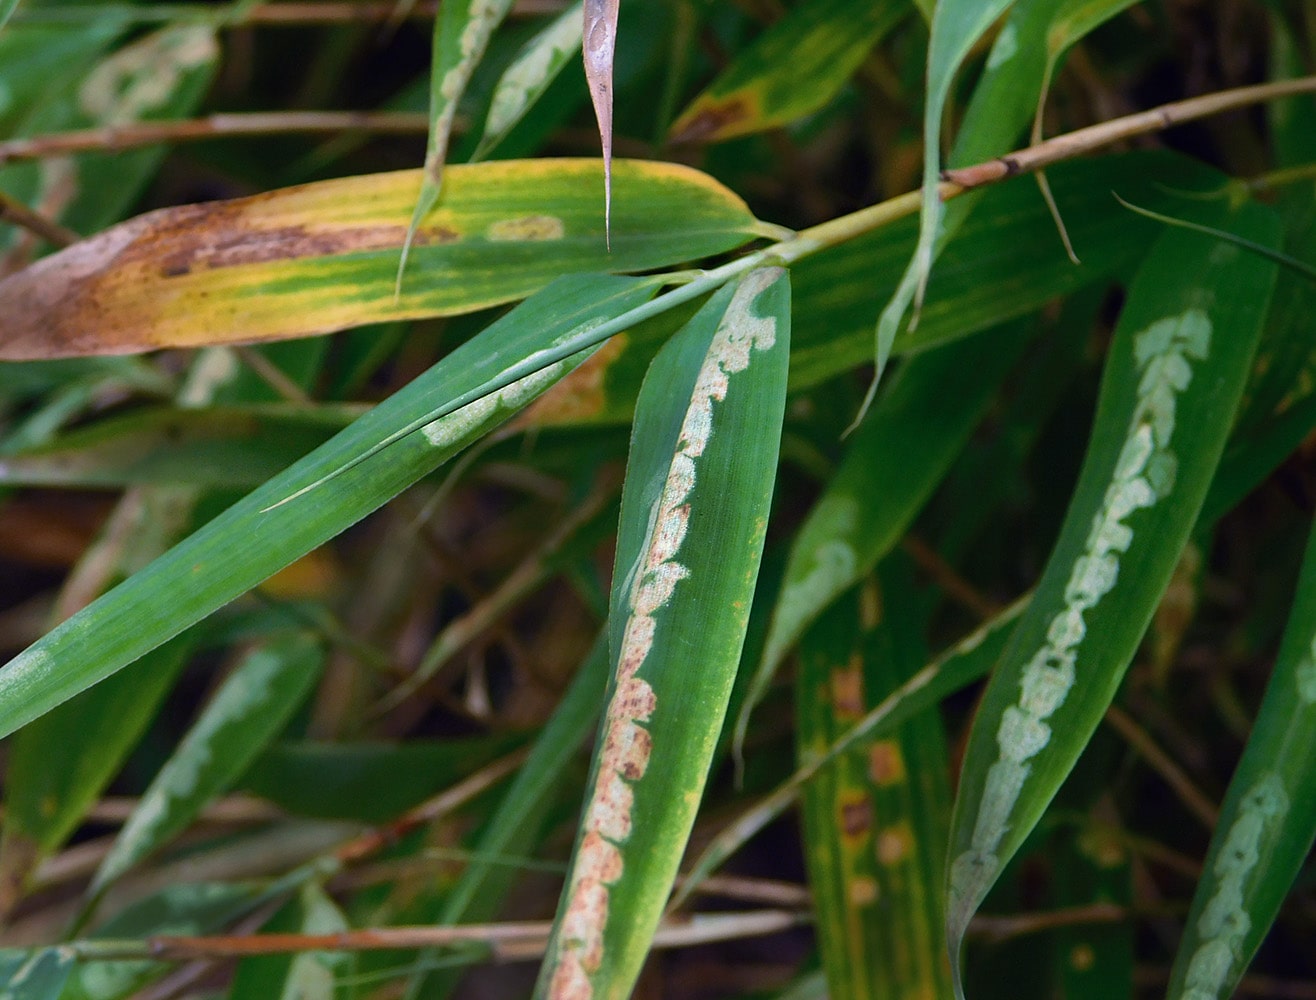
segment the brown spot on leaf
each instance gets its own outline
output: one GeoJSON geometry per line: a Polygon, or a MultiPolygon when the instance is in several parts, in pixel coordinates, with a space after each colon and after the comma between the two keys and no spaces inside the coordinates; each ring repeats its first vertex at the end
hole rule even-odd
{"type": "Polygon", "coordinates": [[[902,823],[882,830],[878,835],[875,847],[878,861],[885,865],[893,865],[904,861],[912,856],[914,844],[912,835],[908,826],[902,823]]]}
{"type": "Polygon", "coordinates": [[[752,105],[745,95],[737,95],[728,98],[709,100],[693,107],[690,114],[682,116],[673,126],[670,138],[673,143],[687,143],[723,139],[749,130],[744,127],[755,117],[752,105]]]}
{"type": "Polygon", "coordinates": [[[858,877],[851,880],[848,885],[848,893],[851,904],[855,906],[869,906],[876,902],[880,892],[878,884],[875,879],[868,877],[858,877]]]}
{"type": "Polygon", "coordinates": [[[834,710],[838,716],[854,718],[863,714],[865,705],[862,663],[855,657],[846,666],[833,669],[830,678],[831,699],[834,710]]]}
{"type": "Polygon", "coordinates": [[[870,800],[866,797],[857,797],[839,804],[841,830],[846,837],[857,837],[863,835],[872,827],[872,808],[870,800]]]}
{"type": "Polygon", "coordinates": [[[1087,943],[1081,943],[1076,945],[1071,949],[1069,957],[1069,964],[1075,971],[1086,972],[1091,970],[1095,964],[1096,956],[1093,947],[1087,943]]]}
{"type": "Polygon", "coordinates": [[[640,780],[646,772],[652,749],[652,736],[646,729],[634,723],[625,723],[626,738],[623,744],[616,746],[616,764],[619,774],[627,780],[632,782],[640,780]]]}
{"type": "Polygon", "coordinates": [[[590,1000],[593,994],[592,987],[587,974],[581,964],[580,959],[574,952],[568,951],[560,957],[551,982],[549,995],[555,1000],[590,1000]]]}
{"type": "Polygon", "coordinates": [[[619,849],[613,844],[604,839],[598,831],[590,830],[581,841],[579,870],[582,881],[595,881],[601,884],[612,884],[620,878],[623,870],[623,863],[619,849]]]}
{"type": "Polygon", "coordinates": [[[629,785],[616,771],[609,767],[606,774],[601,774],[590,809],[589,821],[593,829],[609,841],[622,842],[628,839],[631,831],[631,812],[635,795],[629,785]]]}
{"type": "Polygon", "coordinates": [[[869,775],[872,782],[879,787],[895,785],[905,781],[906,771],[902,752],[898,742],[891,740],[878,740],[869,749],[869,775]]]}

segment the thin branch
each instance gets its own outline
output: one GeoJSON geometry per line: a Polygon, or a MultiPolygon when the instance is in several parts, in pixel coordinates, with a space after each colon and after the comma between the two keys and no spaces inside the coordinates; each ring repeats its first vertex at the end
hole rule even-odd
{"type": "Polygon", "coordinates": [[[354,131],[388,134],[424,135],[429,127],[426,113],[345,111],[222,113],[200,118],[174,121],[142,122],[0,141],[0,165],[83,152],[114,152],[156,144],[172,144],[220,138],[271,135],[338,133],[354,131]]]}
{"type": "Polygon", "coordinates": [[[453,811],[515,771],[525,760],[529,750],[520,750],[491,763],[433,798],[409,811],[387,825],[370,831],[338,847],[334,852],[334,862],[336,866],[352,864],[389,846],[413,830],[453,811]]]}
{"type": "Polygon", "coordinates": [[[1219,809],[1192,781],[1187,774],[1152,738],[1133,718],[1117,706],[1113,705],[1107,709],[1104,719],[1164,780],[1187,809],[1209,829],[1213,829],[1218,821],[1219,809]]]}
{"type": "Polygon", "coordinates": [[[991,161],[963,168],[943,171],[942,178],[959,189],[956,193],[1022,173],[1031,172],[1121,140],[1170,128],[1191,121],[1254,104],[1316,91],[1316,77],[1308,77],[1232,89],[1165,104],[1153,109],[1114,119],[1056,137],[991,161]]]}
{"type": "MultiPolygon", "coordinates": [[[[79,941],[65,946],[83,961],[105,961],[149,958],[161,961],[187,961],[323,951],[366,951],[483,945],[492,949],[496,958],[507,960],[536,957],[545,949],[553,923],[549,921],[445,926],[405,926],[364,929],[325,934],[284,933],[201,936],[156,935],[141,941],[79,941]]],[[[775,909],[740,912],[703,913],[664,922],[658,928],[653,941],[653,948],[687,947],[723,940],[739,939],[781,932],[808,922],[808,911],[775,909]]]]}
{"type": "MultiPolygon", "coordinates": [[[[424,0],[404,5],[396,0],[368,0],[362,3],[327,0],[320,2],[267,3],[255,5],[244,11],[210,4],[190,3],[164,3],[144,5],[120,4],[102,4],[86,7],[31,7],[24,4],[15,14],[11,23],[31,25],[81,23],[91,16],[128,24],[177,23],[199,23],[233,27],[258,26],[292,26],[352,23],[381,25],[406,20],[434,21],[439,5],[437,0],[424,0]]],[[[526,17],[560,13],[565,5],[564,0],[516,0],[508,16],[526,17]]]]}
{"type": "Polygon", "coordinates": [[[62,248],[77,242],[81,237],[75,232],[44,216],[7,194],[0,192],[0,220],[10,222],[25,229],[54,246],[62,248]]]}

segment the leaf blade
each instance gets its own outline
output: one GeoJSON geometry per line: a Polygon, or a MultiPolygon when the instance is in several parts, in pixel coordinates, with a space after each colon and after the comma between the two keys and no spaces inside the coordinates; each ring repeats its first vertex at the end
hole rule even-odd
{"type": "MultiPolygon", "coordinates": [[[[967,924],[1003,866],[1035,824],[1110,703],[1191,530],[1223,448],[1264,319],[1275,267],[1232,248],[1167,234],[1158,240],[1131,288],[1106,369],[1096,423],[1077,489],[1035,598],[989,686],[971,732],[953,826],[947,919],[951,955],[958,956],[967,924]]],[[[1261,241],[1276,238],[1276,219],[1258,206],[1250,206],[1233,221],[1261,241]]]]}
{"type": "Polygon", "coordinates": [[[639,401],[623,504],[609,625],[614,671],[576,850],[535,995],[621,997],[628,996],[647,953],[690,830],[731,692],[757,575],[775,472],[789,348],[789,287],[784,270],[768,268],[750,272],[737,286],[721,289],[655,360],[639,401]],[[686,669],[692,642],[701,650],[702,670],[686,669]]]}
{"type": "Polygon", "coordinates": [[[0,670],[0,733],[7,734],[126,665],[370,513],[536,397],[582,361],[589,350],[490,393],[488,386],[500,373],[573,336],[650,298],[657,287],[653,279],[626,279],[595,275],[561,279],[512,311],[331,440],[238,503],[137,574],[52,631],[0,670]],[[470,396],[475,402],[427,424],[436,400],[452,400],[470,396]],[[423,426],[380,453],[379,444],[419,419],[423,426]],[[307,495],[305,489],[355,462],[334,484],[307,495]],[[233,537],[247,539],[248,545],[233,546],[233,537]]]}
{"type": "Polygon", "coordinates": [[[1316,837],[1316,802],[1310,792],[1316,777],[1316,760],[1310,752],[1311,733],[1316,722],[1316,532],[1311,531],[1293,605],[1274,670],[1240,762],[1231,781],[1186,922],[1186,930],[1175,959],[1167,996],[1173,999],[1229,997],[1270,928],[1316,837]]]}
{"type": "Polygon", "coordinates": [[[597,214],[595,161],[565,160],[488,162],[449,170],[443,200],[421,229],[414,264],[426,268],[429,279],[394,296],[394,256],[404,237],[405,213],[421,179],[417,170],[317,182],[246,198],[150,212],[48,257],[0,282],[0,308],[15,317],[0,348],[0,360],[15,360],[300,337],[384,320],[458,314],[526,297],[560,275],[581,272],[649,270],[731,249],[754,237],[752,216],[739,198],[699,171],[673,165],[618,161],[615,181],[626,199],[611,252],[604,248],[597,214]]]}
{"type": "Polygon", "coordinates": [[[232,786],[251,761],[277,736],[318,678],[324,655],[319,643],[305,635],[295,635],[252,651],[227,679],[148,788],[96,872],[88,893],[93,896],[189,825],[206,803],[232,786]]]}

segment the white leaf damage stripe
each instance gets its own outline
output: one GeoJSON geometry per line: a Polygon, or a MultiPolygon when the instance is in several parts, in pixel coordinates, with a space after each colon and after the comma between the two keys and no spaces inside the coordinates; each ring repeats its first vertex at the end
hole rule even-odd
{"type": "Polygon", "coordinates": [[[1064,594],[1064,605],[1050,622],[1045,642],[1022,671],[1019,702],[1003,711],[997,733],[999,757],[988,771],[970,848],[953,860],[950,875],[951,911],[967,915],[994,880],[1001,863],[997,853],[1031,766],[1028,762],[1048,744],[1052,731],[1046,720],[1063,704],[1075,682],[1075,663],[1087,630],[1085,617],[1117,584],[1120,558],[1132,544],[1134,533],[1124,522],[1135,511],[1153,506],[1172,492],[1178,462],[1170,446],[1175,425],[1177,396],[1187,389],[1192,379],[1191,359],[1204,360],[1209,352],[1212,324],[1205,312],[1196,308],[1158,321],[1135,336],[1134,359],[1141,374],[1130,428],[1100,509],[1094,517],[1082,556],[1075,561],[1064,594]]]}
{"type": "Polygon", "coordinates": [[[779,268],[752,271],[739,285],[714,336],[696,380],[660,496],[651,515],[641,555],[627,582],[629,615],[623,634],[614,691],[605,716],[600,763],[585,815],[585,833],[578,848],[568,892],[568,904],[559,933],[560,945],[549,994],[555,1000],[587,1000],[594,994],[590,977],[602,965],[610,886],[622,877],[623,859],[620,847],[631,837],[634,795],[631,786],[645,775],[652,749],[651,735],[645,726],[658,705],[653,687],[638,674],[653,647],[657,625],[654,615],[670,601],[678,584],[691,573],[677,558],[689,527],[690,509],[688,499],[696,484],[697,464],[713,432],[713,406],[726,398],[731,376],[748,368],[753,350],[768,351],[776,341],[775,319],[755,316],[751,307],[760,294],[782,276],[779,268]]]}

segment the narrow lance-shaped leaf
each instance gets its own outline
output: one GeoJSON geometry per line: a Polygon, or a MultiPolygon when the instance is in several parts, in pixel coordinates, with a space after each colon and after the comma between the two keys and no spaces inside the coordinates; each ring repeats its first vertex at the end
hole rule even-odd
{"type": "Polygon", "coordinates": [[[364,517],[522,408],[586,359],[594,348],[569,350],[599,325],[650,299],[658,284],[652,278],[625,279],[597,275],[563,278],[517,307],[348,428],[47,635],[0,670],[0,735],[5,735],[128,664],[364,517]],[[437,405],[446,415],[434,420],[437,405]]]}
{"type": "MultiPolygon", "coordinates": [[[[1159,237],[1131,287],[1107,363],[1091,442],[1065,523],[1032,603],[989,685],[973,727],[963,769],[952,837],[947,923],[951,954],[957,956],[969,921],[1004,866],[1034,826],[1103,716],[1154,612],[1196,518],[1221,454],[1263,324],[1276,266],[1237,247],[1177,229],[1159,237]]],[[[1278,227],[1274,214],[1250,204],[1230,218],[1228,228],[1260,243],[1274,243],[1278,227]]]]}
{"type": "Polygon", "coordinates": [[[924,117],[924,160],[921,216],[918,242],[900,284],[879,318],[876,341],[876,368],[869,396],[870,400],[887,361],[897,332],[911,303],[918,310],[930,271],[943,210],[938,191],[941,163],[939,139],[946,104],[955,75],[972,46],[1014,0],[941,0],[936,5],[932,23],[927,72],[927,94],[924,117]]]}
{"type": "Polygon", "coordinates": [[[252,760],[277,736],[318,678],[324,655],[317,642],[302,634],[272,643],[249,654],[226,680],[143,795],[95,875],[90,891],[93,895],[188,826],[206,804],[232,786],[252,760]]]}
{"type": "Polygon", "coordinates": [[[1205,863],[1205,873],[1197,889],[1171,977],[1168,997],[1172,1000],[1221,1000],[1230,996],[1269,929],[1316,839],[1316,754],[1312,754],[1312,733],[1316,731],[1316,533],[1313,529],[1307,548],[1295,599],[1273,673],[1242,758],[1229,787],[1205,863]]]}
{"type": "Polygon", "coordinates": [[[830,603],[863,579],[899,540],[958,455],[1025,343],[1026,327],[1014,326],[915,356],[903,366],[849,444],[845,459],[797,534],[762,654],[735,727],[735,744],[739,755],[752,711],[767,692],[779,667],[804,630],[830,603]]]}
{"type": "Polygon", "coordinates": [[[438,203],[448,146],[459,103],[493,33],[512,5],[512,0],[450,0],[441,5],[434,26],[432,53],[428,146],[419,190],[403,243],[396,273],[395,292],[400,296],[411,247],[423,222],[438,203]]]}
{"type": "Polygon", "coordinates": [[[584,0],[582,49],[585,73],[595,112],[601,143],[604,168],[605,194],[605,237],[610,248],[612,185],[613,107],[613,69],[620,0],[584,0]]]}
{"type": "Polygon", "coordinates": [[[583,0],[578,0],[560,14],[542,31],[528,42],[499,80],[494,90],[483,132],[472,159],[481,159],[502,140],[544,93],[566,65],[574,52],[581,47],[582,38],[583,0]]]}
{"type": "Polygon", "coordinates": [[[0,361],[302,337],[385,320],[464,313],[525,297],[565,273],[654,269],[731,249],[754,237],[757,223],[740,198],[698,171],[670,164],[618,162],[615,181],[627,194],[612,252],[599,239],[597,161],[564,159],[488,163],[454,168],[447,173],[444,199],[422,225],[413,254],[427,275],[396,297],[393,285],[397,249],[403,241],[406,213],[421,180],[418,171],[348,177],[289,188],[241,199],[164,209],[137,217],[49,256],[0,282],[0,311],[10,318],[0,345],[0,361]]]}
{"type": "Polygon", "coordinates": [[[767,267],[718,292],[657,356],[639,396],[624,494],[609,617],[610,646],[614,667],[577,845],[535,996],[558,1000],[620,1000],[630,995],[662,913],[698,806],[738,665],[760,561],[777,461],[789,352],[789,286],[785,270],[767,267]]]}
{"type": "MultiPolygon", "coordinates": [[[[878,1000],[889,997],[943,997],[950,987],[939,892],[951,801],[950,777],[942,722],[935,709],[920,713],[888,736],[861,742],[820,770],[803,788],[801,805],[810,888],[814,899],[819,945],[833,1000],[878,1000]]],[[[803,637],[796,687],[798,757],[803,766],[825,754],[838,736],[926,661],[919,634],[924,624],[907,580],[883,573],[889,583],[879,594],[870,586],[837,602],[803,637]]]]}
{"type": "Polygon", "coordinates": [[[836,96],[877,42],[911,11],[908,0],[816,0],[793,7],[749,46],[700,94],[670,127],[672,142],[713,142],[777,127],[816,111],[836,96]]]}

